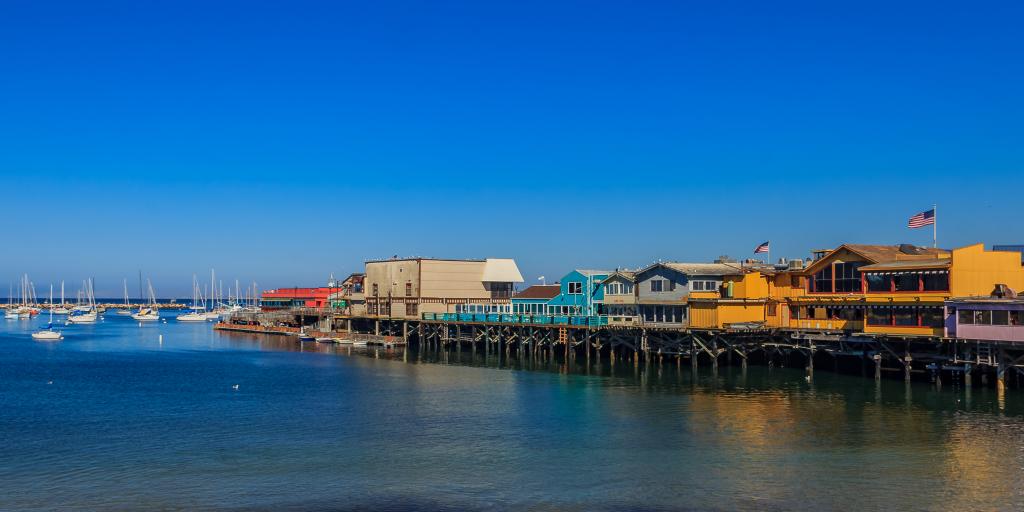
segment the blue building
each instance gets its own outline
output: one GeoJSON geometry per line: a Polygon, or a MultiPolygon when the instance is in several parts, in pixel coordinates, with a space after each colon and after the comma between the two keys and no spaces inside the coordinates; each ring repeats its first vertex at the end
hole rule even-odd
{"type": "Polygon", "coordinates": [[[559,294],[547,302],[547,315],[595,316],[598,312],[597,305],[604,300],[604,289],[601,283],[613,272],[609,271],[576,269],[564,276],[559,283],[559,294]]]}
{"type": "Polygon", "coordinates": [[[512,308],[512,313],[522,315],[546,315],[548,302],[560,294],[560,285],[535,285],[517,293],[511,298],[512,308]]]}

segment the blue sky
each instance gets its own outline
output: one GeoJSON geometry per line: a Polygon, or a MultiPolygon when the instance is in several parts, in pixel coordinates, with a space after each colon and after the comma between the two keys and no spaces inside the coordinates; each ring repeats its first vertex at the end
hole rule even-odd
{"type": "Polygon", "coordinates": [[[390,256],[515,257],[528,280],[561,275],[573,267],[638,267],[656,259],[707,260],[723,253],[742,258],[770,238],[774,257],[798,257],[842,242],[930,244],[931,230],[906,230],[907,217],[938,202],[941,246],[1024,242],[1020,189],[1024,165],[1024,37],[1019,27],[1024,5],[1018,2],[399,2],[44,2],[8,0],[0,10],[0,158],[8,245],[0,254],[0,277],[29,273],[37,285],[94,276],[101,295],[143,270],[162,296],[188,294],[192,273],[258,282],[261,288],[314,284],[361,268],[364,259],[390,256]]]}

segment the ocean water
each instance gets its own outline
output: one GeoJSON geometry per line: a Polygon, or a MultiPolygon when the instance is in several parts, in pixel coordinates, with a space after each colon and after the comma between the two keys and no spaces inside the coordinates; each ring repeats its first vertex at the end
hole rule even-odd
{"type": "Polygon", "coordinates": [[[101,324],[66,327],[63,342],[35,342],[28,334],[46,318],[0,322],[0,510],[767,510],[1024,510],[1024,400],[1016,390],[935,388],[925,383],[882,382],[819,371],[810,384],[799,369],[753,367],[690,370],[689,366],[640,367],[624,364],[568,367],[558,362],[487,359],[466,349],[457,352],[365,350],[301,343],[289,338],[213,332],[210,324],[159,323],[142,325],[109,313],[101,324]]]}

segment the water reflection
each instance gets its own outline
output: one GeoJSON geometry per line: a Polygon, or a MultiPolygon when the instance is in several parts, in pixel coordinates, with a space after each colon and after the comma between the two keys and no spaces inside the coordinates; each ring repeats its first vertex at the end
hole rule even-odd
{"type": "Polygon", "coordinates": [[[846,376],[820,370],[809,383],[801,369],[725,366],[718,368],[601,361],[487,350],[392,349],[298,342],[292,337],[211,332],[207,325],[165,325],[141,328],[125,322],[74,331],[64,344],[41,346],[15,327],[0,330],[0,436],[0,509],[32,508],[111,509],[168,508],[296,510],[360,508],[401,510],[413,504],[436,509],[631,510],[775,510],[804,509],[1023,510],[1024,424],[1021,393],[978,387],[971,389],[846,376]]]}

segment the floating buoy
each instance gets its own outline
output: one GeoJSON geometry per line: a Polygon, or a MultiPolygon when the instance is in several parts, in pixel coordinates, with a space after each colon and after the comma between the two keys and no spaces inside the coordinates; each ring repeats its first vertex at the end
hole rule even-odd
{"type": "Polygon", "coordinates": [[[163,340],[163,337],[161,333],[158,338],[160,344],[162,344],[163,340]]]}

